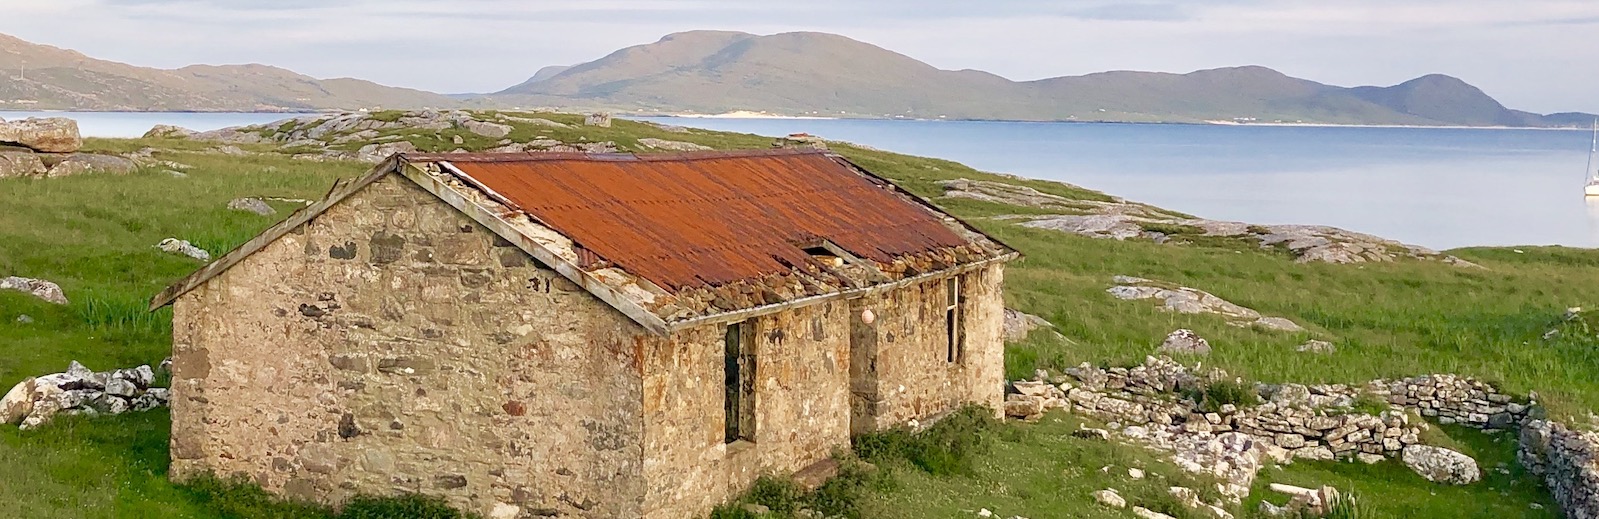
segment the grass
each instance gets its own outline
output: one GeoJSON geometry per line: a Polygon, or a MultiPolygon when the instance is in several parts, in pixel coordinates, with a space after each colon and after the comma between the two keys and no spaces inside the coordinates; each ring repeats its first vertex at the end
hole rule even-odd
{"type": "Polygon", "coordinates": [[[1348,462],[1296,462],[1291,465],[1263,470],[1246,505],[1245,510],[1258,510],[1258,501],[1267,498],[1278,505],[1287,502],[1287,496],[1268,491],[1269,483],[1281,483],[1314,488],[1329,484],[1344,492],[1360,496],[1357,517],[1364,519],[1426,517],[1483,518],[1557,518],[1562,516],[1536,476],[1526,473],[1515,461],[1516,436],[1513,432],[1491,434],[1456,426],[1433,427],[1435,433],[1446,437],[1442,442],[1475,458],[1483,472],[1483,480],[1475,484],[1457,486],[1441,485],[1427,481],[1408,469],[1397,459],[1370,465],[1348,462]]]}
{"type": "MultiPolygon", "coordinates": [[[[1552,247],[1462,249],[1450,252],[1488,268],[1470,270],[1422,260],[1358,265],[1296,264],[1283,252],[1179,233],[1180,246],[1100,240],[1023,227],[985,217],[1031,211],[987,202],[939,199],[938,181],[963,178],[1012,182],[1075,200],[1110,200],[1105,194],[1056,183],[991,176],[953,162],[836,145],[836,152],[965,218],[1026,254],[1006,270],[1007,306],[1048,318],[1061,334],[1037,333],[1007,348],[1006,371],[1013,378],[1029,378],[1036,367],[1057,370],[1086,361],[1098,365],[1136,365],[1174,328],[1194,329],[1215,347],[1204,363],[1253,381],[1344,384],[1446,371],[1483,378],[1514,394],[1537,391],[1555,418],[1583,415],[1599,406],[1596,322],[1560,320],[1567,306],[1596,306],[1590,287],[1599,286],[1599,251],[1552,247]],[[1308,335],[1235,327],[1218,317],[1164,312],[1142,301],[1118,301],[1104,292],[1119,273],[1196,287],[1263,313],[1292,319],[1337,345],[1337,353],[1314,356],[1293,351],[1308,335]]],[[[185,140],[89,139],[88,148],[124,153],[156,146],[158,158],[195,166],[181,179],[152,168],[130,175],[0,180],[0,274],[38,277],[61,283],[72,304],[60,308],[16,292],[0,292],[0,390],[28,376],[61,371],[73,359],[97,370],[157,363],[170,352],[170,312],[143,313],[148,297],[201,265],[154,249],[161,238],[182,237],[217,255],[237,246],[295,208],[279,204],[276,218],[226,210],[227,201],[244,195],[320,199],[336,177],[356,177],[367,165],[294,161],[265,145],[239,146],[258,155],[234,157],[203,152],[216,144],[185,140]]],[[[881,437],[865,440],[861,450],[893,484],[885,487],[868,478],[837,489],[836,499],[856,504],[861,517],[969,517],[979,509],[1027,517],[1125,517],[1094,505],[1087,493],[1111,486],[1161,512],[1172,505],[1164,489],[1175,482],[1203,486],[1140,450],[1070,437],[1079,421],[1054,415],[1034,425],[968,426],[967,432],[943,437],[881,437]],[[1135,482],[1100,467],[1142,467],[1158,476],[1135,482]],[[944,457],[956,449],[981,455],[944,457]]],[[[153,412],[95,420],[67,419],[37,432],[0,428],[0,517],[300,517],[292,505],[250,496],[248,490],[173,486],[165,480],[167,415],[153,412]]],[[[1406,517],[1468,503],[1518,516],[1540,499],[1525,478],[1494,479],[1480,487],[1457,488],[1418,483],[1401,466],[1299,463],[1270,476],[1303,484],[1329,483],[1361,494],[1365,517],[1406,517]]],[[[631,151],[644,136],[723,148],[769,147],[769,137],[695,130],[681,134],[622,119],[609,128],[583,127],[578,115],[518,114],[553,119],[571,129],[517,124],[511,139],[547,137],[567,141],[612,141],[631,151]]],[[[1476,449],[1495,463],[1507,460],[1504,442],[1450,433],[1434,440],[1476,449]]],[[[1210,386],[1199,398],[1218,406],[1248,398],[1226,384],[1210,386]]],[[[458,129],[408,137],[453,149],[458,129]]],[[[467,148],[490,146],[489,139],[461,134],[467,148]]],[[[303,512],[321,518],[331,511],[303,512]]]]}

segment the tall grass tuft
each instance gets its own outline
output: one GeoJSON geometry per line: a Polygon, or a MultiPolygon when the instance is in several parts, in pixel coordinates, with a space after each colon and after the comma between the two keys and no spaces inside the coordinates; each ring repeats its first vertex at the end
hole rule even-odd
{"type": "Polygon", "coordinates": [[[982,452],[987,435],[997,423],[989,410],[973,405],[950,414],[928,429],[918,432],[901,429],[864,434],[855,439],[856,452],[864,459],[874,464],[902,459],[931,474],[948,475],[970,473],[973,459],[982,452]]]}

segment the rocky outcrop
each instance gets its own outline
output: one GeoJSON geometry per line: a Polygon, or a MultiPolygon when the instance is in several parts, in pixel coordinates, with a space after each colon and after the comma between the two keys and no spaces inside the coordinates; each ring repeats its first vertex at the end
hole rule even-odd
{"type": "Polygon", "coordinates": [[[0,290],[9,290],[25,292],[51,303],[59,305],[65,305],[70,303],[62,290],[57,284],[49,281],[12,276],[10,277],[0,278],[0,290]]]}
{"type": "Polygon", "coordinates": [[[423,110],[396,114],[355,112],[318,116],[307,116],[264,124],[231,128],[196,134],[190,138],[227,144],[219,151],[244,154],[249,152],[232,146],[243,144],[272,144],[299,160],[380,162],[393,154],[436,150],[440,147],[455,146],[452,152],[490,152],[494,153],[559,152],[608,153],[619,151],[613,142],[567,142],[545,137],[522,141],[510,138],[518,126],[540,128],[570,128],[570,126],[545,119],[498,113],[423,110]],[[478,137],[501,139],[486,147],[478,137]],[[417,146],[433,142],[436,146],[417,146]]]}
{"type": "Polygon", "coordinates": [[[1405,465],[1427,480],[1439,483],[1462,485],[1473,483],[1481,479],[1481,472],[1475,460],[1463,453],[1439,447],[1422,445],[1411,445],[1404,448],[1401,458],[1405,465]]]}
{"type": "Polygon", "coordinates": [[[134,173],[138,166],[134,161],[126,158],[110,155],[77,153],[71,155],[47,171],[46,176],[51,178],[68,176],[92,172],[108,173],[121,175],[134,173]]]}
{"type": "Polygon", "coordinates": [[[1185,243],[1184,236],[1232,238],[1253,242],[1263,249],[1281,249],[1293,255],[1298,262],[1356,263],[1393,261],[1407,258],[1433,260],[1464,266],[1477,266],[1461,259],[1422,247],[1328,226],[1300,225],[1260,225],[1190,217],[1108,196],[1108,201],[1074,199],[1041,192],[1035,189],[1001,182],[958,179],[940,182],[946,197],[972,199],[1001,204],[1055,211],[1061,214],[1012,216],[1003,218],[1022,221],[1025,227],[1053,230],[1092,237],[1121,240],[1148,239],[1161,243],[1185,243]]]}
{"type": "Polygon", "coordinates": [[[196,246],[185,240],[181,240],[174,238],[167,238],[158,244],[157,248],[167,253],[181,255],[205,262],[209,262],[212,259],[210,253],[196,246]]]}
{"type": "Polygon", "coordinates": [[[1574,430],[1562,424],[1545,420],[1531,420],[1521,430],[1518,460],[1529,471],[1542,477],[1554,498],[1568,517],[1576,519],[1599,519],[1599,432],[1574,430]]]}
{"type": "Polygon", "coordinates": [[[1154,299],[1163,301],[1161,309],[1186,314],[1213,314],[1222,316],[1231,324],[1239,326],[1252,326],[1272,330],[1290,332],[1305,331],[1301,326],[1285,318],[1264,316],[1255,310],[1237,305],[1202,290],[1132,276],[1115,276],[1116,285],[1106,291],[1121,300],[1137,300],[1154,299]]]}
{"type": "Polygon", "coordinates": [[[170,394],[166,388],[152,387],[155,377],[154,370],[148,365],[105,372],[94,372],[74,361],[69,366],[66,372],[25,379],[0,398],[0,424],[19,424],[24,430],[41,426],[60,414],[113,415],[131,411],[141,411],[167,406],[170,394]]]}
{"type": "Polygon", "coordinates": [[[642,138],[637,141],[641,145],[654,149],[685,152],[694,151],[708,151],[714,149],[709,147],[693,143],[652,138],[642,138]]]}
{"type": "Polygon", "coordinates": [[[612,127],[612,116],[608,113],[590,113],[585,116],[584,125],[607,128],[612,127]]]}
{"type": "Polygon", "coordinates": [[[164,125],[156,125],[144,134],[141,138],[150,139],[163,139],[186,138],[194,137],[199,132],[178,126],[164,125]]]}
{"type": "Polygon", "coordinates": [[[30,151],[0,151],[0,179],[20,177],[32,177],[43,176],[47,170],[46,166],[38,155],[30,151]]]}
{"type": "Polygon", "coordinates": [[[28,148],[36,152],[49,153],[75,153],[82,147],[82,141],[77,122],[68,118],[55,117],[51,118],[33,118],[9,122],[0,122],[0,144],[10,144],[28,148]]]}

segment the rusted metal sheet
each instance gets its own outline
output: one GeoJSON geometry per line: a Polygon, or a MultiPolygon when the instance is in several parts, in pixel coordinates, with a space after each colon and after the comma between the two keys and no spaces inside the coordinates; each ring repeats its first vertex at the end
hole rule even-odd
{"type": "Polygon", "coordinates": [[[674,292],[689,288],[719,286],[822,266],[804,250],[824,240],[854,255],[887,265],[897,259],[970,245],[945,223],[943,216],[895,191],[887,182],[862,174],[834,157],[815,151],[765,150],[756,152],[674,154],[670,155],[494,154],[406,155],[409,161],[445,160],[474,183],[485,187],[542,224],[566,236],[596,258],[674,292]]]}

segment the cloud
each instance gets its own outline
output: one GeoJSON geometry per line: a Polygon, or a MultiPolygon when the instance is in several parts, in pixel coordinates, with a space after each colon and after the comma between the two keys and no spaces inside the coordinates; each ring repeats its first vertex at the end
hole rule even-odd
{"type": "Polygon", "coordinates": [[[992,0],[978,4],[960,0],[812,0],[805,2],[755,2],[728,0],[602,0],[590,1],[452,0],[0,0],[0,32],[113,60],[171,68],[194,63],[266,63],[321,77],[357,77],[389,84],[446,92],[495,91],[523,80],[542,66],[593,60],[622,47],[652,42],[669,33],[697,29],[737,30],[761,34],[801,30],[836,32],[950,69],[980,69],[1021,80],[1122,69],[1186,72],[1203,68],[1257,64],[1331,84],[1392,84],[1434,71],[1462,77],[1515,107],[1541,111],[1599,110],[1590,85],[1599,84],[1599,72],[1588,72],[1591,50],[1599,47],[1599,31],[1584,29],[1599,22],[1599,3],[1591,0],[1143,0],[992,0]]]}

